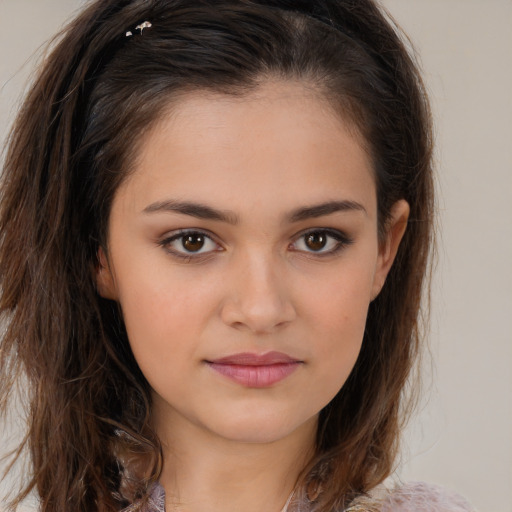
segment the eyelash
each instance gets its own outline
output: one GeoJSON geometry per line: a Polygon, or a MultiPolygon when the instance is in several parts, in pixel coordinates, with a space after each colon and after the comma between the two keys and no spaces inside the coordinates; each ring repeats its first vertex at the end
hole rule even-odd
{"type": "Polygon", "coordinates": [[[337,242],[334,247],[326,251],[309,251],[305,250],[303,251],[295,249],[298,252],[304,252],[307,256],[322,257],[328,257],[336,254],[353,243],[353,239],[342,232],[336,230],[324,228],[318,228],[314,229],[310,229],[300,233],[293,243],[295,244],[300,240],[305,240],[306,237],[315,234],[321,234],[333,239],[337,242]]]}
{"type": "Polygon", "coordinates": [[[197,230],[191,230],[180,230],[158,242],[158,245],[164,248],[169,254],[186,262],[193,260],[198,260],[210,256],[212,252],[219,252],[219,249],[202,253],[196,252],[185,253],[170,248],[170,245],[175,241],[182,239],[182,245],[184,237],[197,235],[201,236],[218,245],[214,238],[205,231],[197,230]]]}
{"type": "MultiPolygon", "coordinates": [[[[182,245],[184,237],[197,235],[205,238],[219,246],[212,236],[206,232],[199,230],[180,230],[158,242],[158,245],[162,247],[173,256],[188,262],[194,260],[198,260],[203,259],[209,256],[214,252],[219,252],[223,249],[212,250],[204,252],[192,252],[188,253],[175,250],[170,248],[171,244],[176,241],[182,239],[182,245]]],[[[291,245],[296,244],[299,240],[304,240],[306,236],[316,234],[322,234],[336,241],[335,247],[327,251],[312,251],[292,249],[296,252],[302,252],[309,256],[320,257],[327,257],[335,254],[353,243],[352,239],[340,231],[323,228],[310,229],[299,234],[291,245]]]]}

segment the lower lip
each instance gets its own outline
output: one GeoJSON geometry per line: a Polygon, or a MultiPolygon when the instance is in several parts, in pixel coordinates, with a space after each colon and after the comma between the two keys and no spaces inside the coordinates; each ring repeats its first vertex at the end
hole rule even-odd
{"type": "Polygon", "coordinates": [[[209,362],[208,365],[214,370],[224,376],[244,386],[252,388],[262,388],[269,387],[283,380],[294,372],[299,366],[301,362],[280,363],[265,365],[247,365],[225,364],[213,363],[209,362]]]}

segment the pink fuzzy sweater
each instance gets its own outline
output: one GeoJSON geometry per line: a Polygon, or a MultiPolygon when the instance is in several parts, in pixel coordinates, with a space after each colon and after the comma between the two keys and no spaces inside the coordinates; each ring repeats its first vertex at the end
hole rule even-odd
{"type": "Polygon", "coordinates": [[[410,482],[396,489],[388,494],[383,503],[381,510],[383,512],[474,512],[475,510],[463,497],[456,493],[448,490],[442,487],[422,482],[410,482]]]}
{"type": "MultiPolygon", "coordinates": [[[[422,482],[411,482],[388,491],[382,489],[375,493],[375,497],[363,501],[359,504],[349,507],[345,512],[371,512],[375,511],[384,512],[476,512],[466,500],[459,495],[442,487],[422,482]]],[[[165,512],[165,494],[162,486],[156,485],[153,490],[146,512],[165,512]]],[[[304,508],[299,505],[298,510],[306,512],[304,508]]],[[[296,510],[295,506],[289,508],[296,510]]]]}

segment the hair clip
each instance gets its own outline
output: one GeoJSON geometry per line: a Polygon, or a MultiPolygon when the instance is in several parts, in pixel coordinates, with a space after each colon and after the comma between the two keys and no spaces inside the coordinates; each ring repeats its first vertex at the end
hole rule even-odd
{"type": "MultiPolygon", "coordinates": [[[[144,29],[152,27],[152,23],[148,21],[144,21],[144,22],[136,26],[134,30],[140,30],[140,34],[142,34],[144,29]]],[[[131,31],[127,31],[125,34],[126,38],[127,37],[133,36],[133,32],[131,31]]]]}

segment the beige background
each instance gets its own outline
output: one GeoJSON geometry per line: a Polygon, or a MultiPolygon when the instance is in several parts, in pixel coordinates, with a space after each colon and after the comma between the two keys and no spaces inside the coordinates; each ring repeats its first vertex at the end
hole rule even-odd
{"type": "MultiPolygon", "coordinates": [[[[427,386],[424,405],[410,427],[399,473],[403,479],[428,480],[456,489],[468,497],[480,511],[512,512],[512,160],[512,0],[382,0],[385,5],[410,36],[420,54],[428,87],[431,92],[436,125],[440,218],[441,223],[439,261],[434,287],[431,343],[434,356],[433,386],[427,386]]],[[[0,140],[4,139],[23,87],[36,61],[31,57],[38,48],[80,4],[80,0],[0,0],[0,140]]],[[[0,437],[0,453],[5,444],[4,438],[0,437]]]]}

